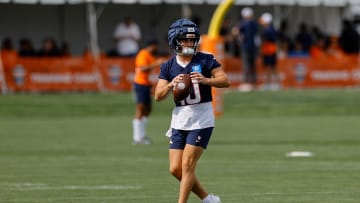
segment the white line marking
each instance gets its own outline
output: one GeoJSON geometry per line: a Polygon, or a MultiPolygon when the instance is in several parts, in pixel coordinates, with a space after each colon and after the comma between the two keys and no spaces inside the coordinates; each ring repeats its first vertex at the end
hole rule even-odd
{"type": "Polygon", "coordinates": [[[138,190],[142,188],[139,186],[135,186],[115,185],[95,185],[91,186],[87,185],[66,185],[62,186],[50,185],[43,183],[0,183],[0,188],[1,188],[9,190],[24,191],[37,190],[138,190]]]}
{"type": "Polygon", "coordinates": [[[294,151],[286,153],[286,156],[289,157],[312,157],[313,155],[313,153],[312,152],[304,151],[294,151]]]}

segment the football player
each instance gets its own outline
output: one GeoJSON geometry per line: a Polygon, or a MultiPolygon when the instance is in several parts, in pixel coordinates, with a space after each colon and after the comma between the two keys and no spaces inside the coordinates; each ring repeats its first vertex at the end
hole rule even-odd
{"type": "Polygon", "coordinates": [[[170,27],[168,31],[168,42],[170,47],[176,54],[160,67],[159,80],[155,89],[155,101],[162,101],[172,90],[183,76],[183,74],[191,74],[192,84],[192,88],[189,95],[183,101],[174,101],[176,106],[173,110],[171,123],[169,153],[170,170],[171,174],[180,181],[180,188],[179,192],[178,203],[186,203],[192,190],[204,203],[220,203],[221,201],[218,196],[208,193],[195,175],[195,171],[197,163],[201,156],[204,149],[206,149],[211,136],[215,121],[212,104],[211,87],[224,88],[229,86],[229,81],[227,76],[213,55],[196,51],[199,44],[200,36],[198,25],[187,19],[178,19],[170,27]]]}
{"type": "Polygon", "coordinates": [[[134,90],[136,97],[136,106],[135,115],[133,121],[133,144],[150,144],[150,140],[146,133],[146,127],[149,115],[150,115],[152,106],[151,101],[151,87],[152,85],[149,79],[150,72],[154,69],[159,67],[161,63],[165,62],[165,59],[160,58],[156,59],[154,54],[157,50],[158,46],[158,40],[152,39],[146,43],[146,47],[140,50],[135,59],[135,65],[134,90]]]}

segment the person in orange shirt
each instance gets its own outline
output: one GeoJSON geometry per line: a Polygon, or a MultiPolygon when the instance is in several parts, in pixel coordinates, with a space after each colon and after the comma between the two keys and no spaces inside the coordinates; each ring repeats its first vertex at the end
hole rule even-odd
{"type": "Polygon", "coordinates": [[[136,103],[135,115],[133,121],[133,144],[149,144],[151,143],[149,138],[146,134],[146,128],[149,116],[151,112],[152,105],[151,90],[152,85],[149,79],[150,74],[152,70],[159,67],[165,60],[161,58],[157,59],[155,56],[155,52],[157,51],[158,47],[158,40],[152,39],[147,42],[145,47],[138,52],[135,59],[135,67],[134,88],[136,103]]]}
{"type": "Polygon", "coordinates": [[[15,65],[18,55],[18,53],[15,48],[14,48],[12,39],[10,38],[5,38],[1,43],[1,48],[0,53],[2,61],[3,65],[7,67],[11,67],[15,65]]]}

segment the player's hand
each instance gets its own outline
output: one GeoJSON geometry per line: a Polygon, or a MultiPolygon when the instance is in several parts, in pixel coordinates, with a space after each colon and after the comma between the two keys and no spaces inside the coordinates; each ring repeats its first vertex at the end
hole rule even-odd
{"type": "Polygon", "coordinates": [[[179,82],[180,81],[183,79],[184,75],[185,74],[180,74],[176,76],[169,84],[171,87],[175,87],[179,82]]]}
{"type": "Polygon", "coordinates": [[[200,72],[191,72],[190,76],[192,80],[194,80],[198,82],[199,83],[204,84],[208,84],[208,78],[204,77],[200,72]]]}

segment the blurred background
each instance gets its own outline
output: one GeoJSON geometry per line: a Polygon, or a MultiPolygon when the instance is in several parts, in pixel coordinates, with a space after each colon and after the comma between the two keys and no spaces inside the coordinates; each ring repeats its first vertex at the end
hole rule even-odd
{"type": "MultiPolygon", "coordinates": [[[[116,25],[126,17],[132,17],[141,28],[142,36],[156,36],[165,40],[167,28],[173,20],[182,17],[196,19],[200,25],[201,32],[206,33],[213,13],[220,0],[197,0],[193,1],[161,0],[95,0],[91,1],[71,0],[2,0],[0,6],[0,14],[1,38],[10,37],[16,42],[21,38],[30,38],[36,49],[40,49],[42,40],[46,37],[53,37],[58,43],[67,42],[70,46],[70,52],[75,55],[81,55],[87,46],[87,37],[88,23],[87,4],[95,4],[96,8],[99,44],[101,49],[105,52],[115,47],[112,38],[116,25]]],[[[332,36],[339,36],[342,28],[342,21],[346,19],[352,21],[357,28],[360,9],[360,2],[353,0],[269,0],[235,0],[227,15],[232,25],[236,24],[241,16],[241,9],[246,6],[252,7],[257,18],[265,11],[273,14],[275,27],[280,30],[281,21],[287,21],[288,33],[291,37],[295,35],[301,22],[306,23],[310,29],[316,27],[325,34],[332,36]]],[[[17,42],[14,47],[19,48],[17,42]]]]}
{"type": "MultiPolygon", "coordinates": [[[[119,53],[116,34],[117,27],[128,19],[137,26],[140,36],[136,41],[138,49],[144,46],[148,39],[155,38],[160,42],[158,56],[170,56],[172,52],[167,45],[167,30],[171,22],[179,18],[189,18],[198,24],[202,35],[207,35],[213,12],[222,1],[214,0],[180,1],[172,0],[96,0],[92,1],[70,0],[0,0],[0,19],[2,52],[1,85],[3,92],[83,90],[96,91],[110,90],[123,91],[131,91],[131,81],[133,77],[133,57],[119,53]]],[[[223,68],[229,73],[233,89],[245,82],[241,58],[242,43],[240,37],[234,34],[234,29],[238,29],[242,20],[241,11],[244,7],[250,7],[253,11],[253,17],[257,22],[263,13],[269,13],[273,16],[271,23],[278,34],[277,43],[278,68],[281,87],[333,87],[356,86],[360,84],[359,54],[360,2],[352,0],[291,0],[287,1],[277,0],[236,0],[223,17],[219,34],[222,39],[221,53],[214,53],[223,63],[223,68]]],[[[266,77],[260,59],[256,63],[259,74],[257,85],[263,84],[266,77]]],[[[259,39],[257,43],[257,57],[261,54],[261,34],[259,30],[259,39]]],[[[155,82],[157,77],[155,73],[152,77],[155,82]]]]}
{"type": "MultiPolygon", "coordinates": [[[[165,136],[174,104],[171,96],[162,102],[154,102],[147,130],[152,140],[151,145],[132,145],[132,122],[135,110],[132,88],[135,65],[135,54],[151,39],[156,38],[161,44],[155,57],[168,58],[174,53],[168,48],[167,35],[169,25],[177,18],[188,18],[200,25],[201,37],[200,50],[214,53],[231,80],[231,88],[224,90],[214,89],[216,125],[211,141],[198,166],[199,177],[209,191],[220,195],[225,203],[292,203],[297,202],[360,203],[360,139],[359,132],[360,110],[360,57],[359,52],[360,0],[235,0],[221,19],[214,35],[209,35],[211,21],[215,10],[224,2],[213,0],[0,0],[0,38],[1,43],[0,76],[0,202],[83,203],[170,203],[177,199],[178,183],[168,172],[168,140],[165,136]],[[258,32],[254,37],[255,72],[258,78],[249,85],[242,57],[245,45],[241,31],[244,8],[252,9],[252,18],[258,25],[258,32]],[[268,68],[264,63],[264,48],[268,39],[267,26],[272,25],[277,36],[269,47],[276,60],[276,66],[268,68]],[[120,47],[125,25],[131,25],[131,43],[120,47]],[[276,80],[268,82],[269,70],[275,75],[276,80]]],[[[156,83],[159,67],[150,74],[151,81],[156,83]]],[[[200,202],[195,195],[190,195],[189,203],[200,202]]]]}

